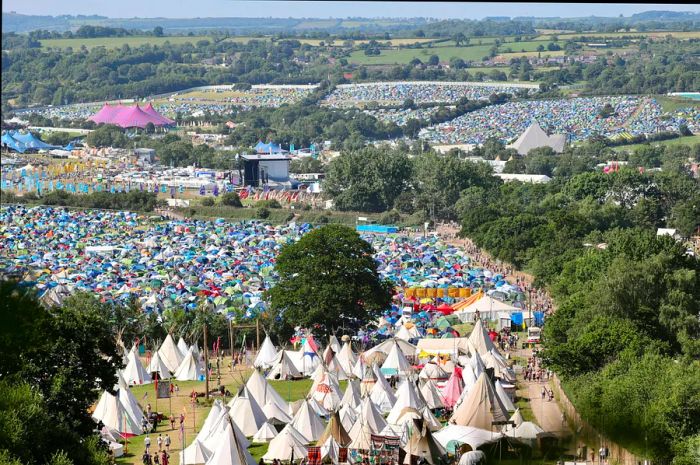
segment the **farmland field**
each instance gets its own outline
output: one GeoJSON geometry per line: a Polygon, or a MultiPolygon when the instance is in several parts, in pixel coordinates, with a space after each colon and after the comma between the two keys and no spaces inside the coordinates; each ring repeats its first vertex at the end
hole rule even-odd
{"type": "MultiPolygon", "coordinates": [[[[663,38],[669,35],[679,39],[695,39],[700,38],[700,31],[652,31],[650,32],[619,32],[611,33],[589,32],[575,33],[557,34],[559,40],[564,40],[580,36],[604,38],[605,37],[616,38],[633,37],[641,35],[654,38],[663,38]]],[[[537,37],[537,40],[548,40],[552,34],[544,34],[537,37]]]]}
{"type": "Polygon", "coordinates": [[[356,51],[351,54],[348,61],[352,63],[370,65],[407,64],[416,57],[425,63],[431,55],[438,55],[441,61],[449,61],[452,57],[461,58],[465,60],[479,60],[488,55],[492,46],[488,45],[483,45],[479,46],[457,47],[438,47],[418,49],[382,50],[380,56],[366,56],[363,51],[356,51]]]}
{"type": "MultiPolygon", "coordinates": [[[[680,137],[675,139],[671,139],[662,141],[651,142],[647,145],[658,146],[680,145],[682,144],[691,145],[696,144],[700,144],[700,135],[691,135],[693,136],[680,137]]],[[[626,152],[631,152],[647,144],[629,144],[631,145],[626,145],[614,147],[613,150],[617,152],[628,151],[626,152]]]]}
{"type": "Polygon", "coordinates": [[[691,99],[664,95],[665,96],[655,96],[655,98],[665,112],[674,112],[680,108],[695,107],[700,107],[700,101],[691,99]]]}
{"type": "Polygon", "coordinates": [[[175,36],[163,37],[141,36],[128,36],[124,37],[84,38],[49,39],[41,40],[41,45],[43,49],[48,47],[64,49],[70,47],[77,49],[84,45],[89,49],[103,46],[107,48],[119,48],[126,44],[132,47],[138,47],[145,44],[158,45],[162,45],[168,42],[172,44],[183,44],[189,42],[193,44],[201,40],[213,40],[207,36],[175,36]]]}

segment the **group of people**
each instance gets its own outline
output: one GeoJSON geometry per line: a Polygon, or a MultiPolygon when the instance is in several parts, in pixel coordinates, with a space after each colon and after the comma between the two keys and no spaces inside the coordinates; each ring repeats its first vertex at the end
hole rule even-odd
{"type": "Polygon", "coordinates": [[[663,112],[659,104],[653,98],[629,96],[608,96],[604,97],[583,97],[568,99],[515,101],[490,106],[463,115],[452,120],[422,129],[418,136],[432,143],[455,144],[459,143],[482,144],[491,136],[505,143],[509,143],[521,135],[532,123],[537,122],[549,134],[566,134],[571,142],[581,141],[596,135],[612,138],[627,134],[631,135],[652,134],[661,131],[677,131],[682,124],[692,126],[697,123],[680,116],[663,112]],[[609,105],[611,109],[610,114],[605,114],[604,109],[609,105]]]}
{"type": "Polygon", "coordinates": [[[406,81],[402,82],[381,82],[354,84],[339,84],[334,91],[323,100],[322,104],[336,108],[342,108],[367,105],[370,101],[382,105],[401,105],[408,99],[412,99],[416,104],[429,103],[448,103],[453,104],[463,97],[472,100],[487,100],[492,94],[501,93],[507,93],[514,94],[518,89],[527,88],[534,92],[535,86],[526,87],[522,85],[506,84],[487,84],[463,82],[434,82],[406,81]]]}

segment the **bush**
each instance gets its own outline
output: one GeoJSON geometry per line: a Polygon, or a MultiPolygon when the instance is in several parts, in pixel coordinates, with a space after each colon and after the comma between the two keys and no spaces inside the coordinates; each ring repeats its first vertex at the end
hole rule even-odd
{"type": "Polygon", "coordinates": [[[270,212],[268,208],[262,207],[260,208],[258,208],[256,216],[259,218],[264,219],[265,219],[269,218],[270,214],[270,212]]]}
{"type": "Polygon", "coordinates": [[[201,205],[204,206],[214,206],[215,202],[213,198],[211,197],[204,197],[201,201],[201,205]]]}
{"type": "Polygon", "coordinates": [[[282,208],[282,207],[279,202],[275,199],[270,199],[266,200],[261,200],[255,203],[256,207],[260,208],[277,209],[282,208]]]}
{"type": "Polygon", "coordinates": [[[290,212],[287,216],[285,220],[286,222],[290,222],[291,221],[295,218],[295,214],[292,212],[290,212]]]}
{"type": "Polygon", "coordinates": [[[240,197],[235,192],[229,192],[231,193],[226,193],[221,196],[220,203],[223,205],[240,208],[243,206],[241,202],[240,197]]]}
{"type": "Polygon", "coordinates": [[[401,217],[400,213],[395,210],[393,210],[384,214],[380,217],[379,222],[384,225],[393,225],[398,223],[401,221],[401,217]]]}

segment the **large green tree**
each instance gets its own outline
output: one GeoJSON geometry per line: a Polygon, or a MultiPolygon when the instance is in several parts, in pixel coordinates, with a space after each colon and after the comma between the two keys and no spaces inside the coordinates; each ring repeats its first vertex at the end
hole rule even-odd
{"type": "Polygon", "coordinates": [[[0,287],[0,346],[3,355],[0,359],[1,380],[0,387],[0,456],[32,465],[50,463],[94,465],[104,463],[105,457],[97,445],[97,438],[93,436],[94,424],[88,413],[88,408],[96,401],[101,389],[111,389],[116,381],[116,371],[121,362],[103,305],[92,295],[79,294],[67,299],[61,307],[43,308],[29,291],[11,282],[1,282],[0,287]]]}
{"type": "Polygon", "coordinates": [[[381,279],[378,273],[371,245],[360,238],[358,234],[349,227],[340,225],[328,225],[306,234],[296,243],[284,246],[274,267],[279,274],[279,281],[268,293],[273,311],[279,314],[282,322],[289,328],[297,326],[317,328],[318,333],[326,333],[341,327],[358,327],[365,324],[391,303],[391,284],[381,279]]]}

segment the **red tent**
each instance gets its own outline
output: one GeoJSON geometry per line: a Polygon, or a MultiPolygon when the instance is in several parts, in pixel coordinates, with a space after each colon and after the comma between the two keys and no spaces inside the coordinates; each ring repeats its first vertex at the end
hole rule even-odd
{"type": "Polygon", "coordinates": [[[444,303],[439,306],[435,309],[444,315],[448,315],[454,312],[454,309],[449,305],[445,303],[444,303]]]}

